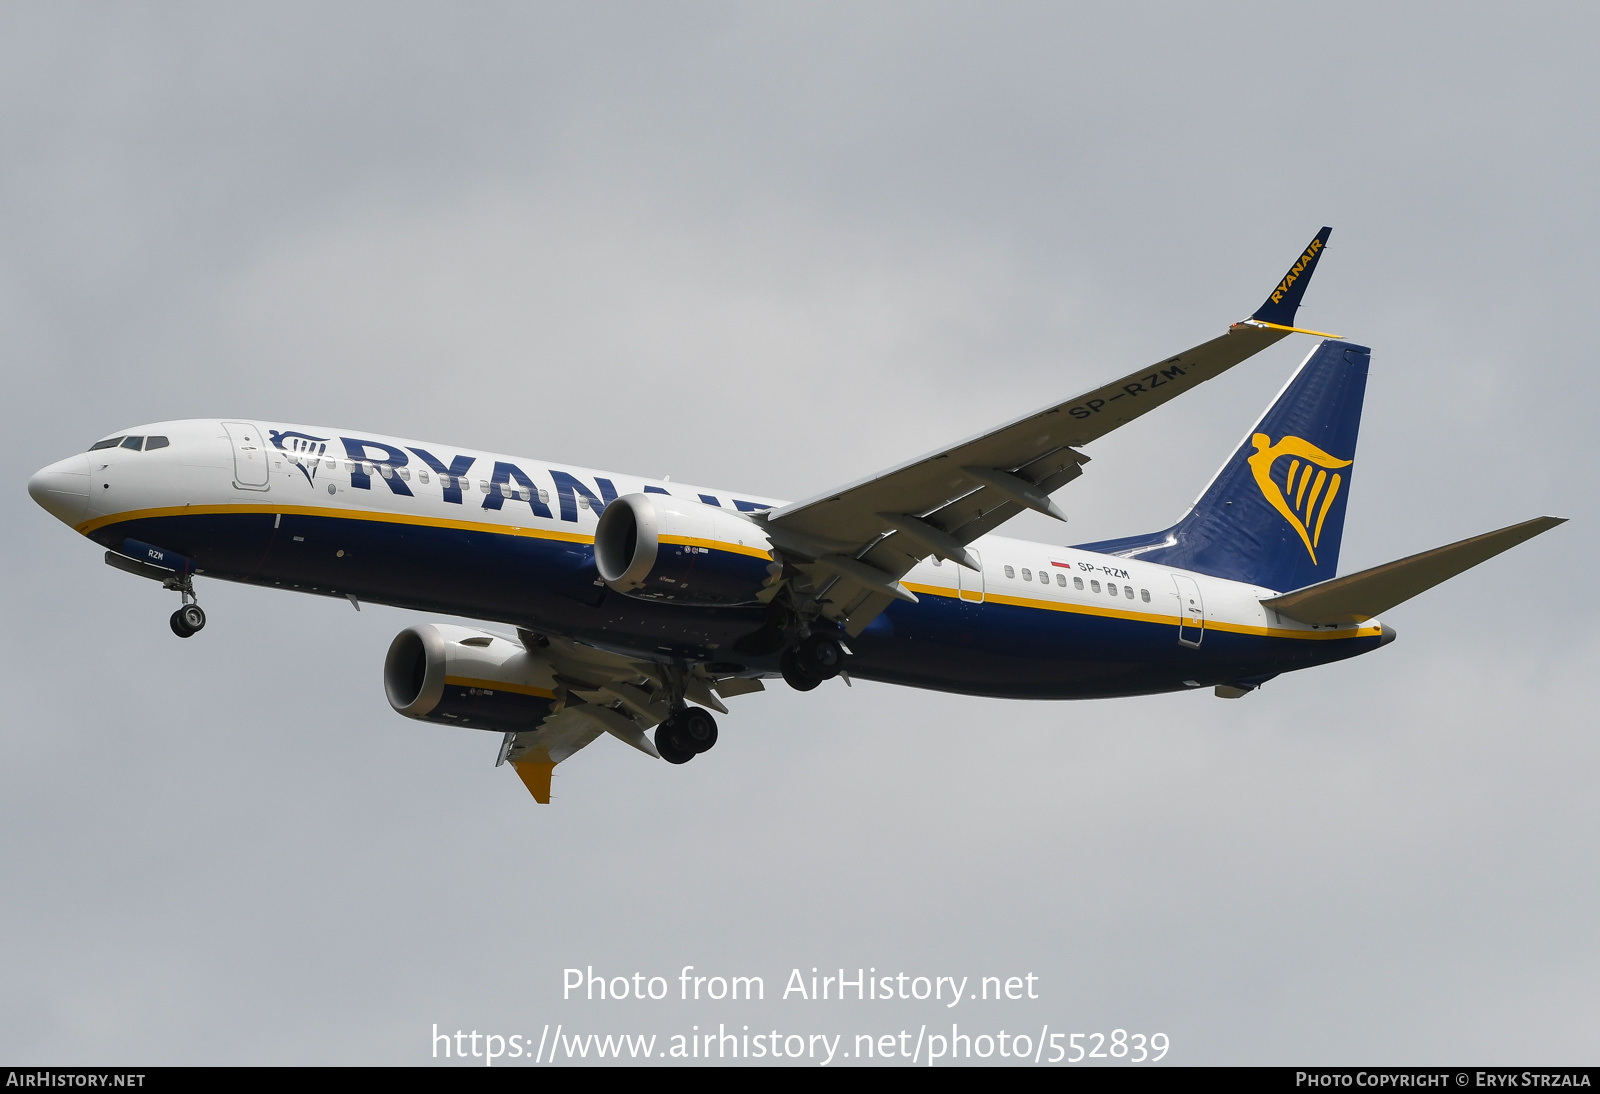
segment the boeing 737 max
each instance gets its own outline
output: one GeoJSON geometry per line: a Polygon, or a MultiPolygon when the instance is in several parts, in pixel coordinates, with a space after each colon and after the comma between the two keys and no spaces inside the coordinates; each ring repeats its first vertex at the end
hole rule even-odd
{"type": "Polygon", "coordinates": [[[932,454],[798,503],[339,428],[237,419],[178,420],[124,429],[33,475],[28,491],[50,513],[106,549],[105,562],[182,594],[170,628],[184,638],[205,626],[194,585],[200,576],[504,623],[514,636],[438,623],[409,626],[392,641],[382,672],[389,703],[407,717],[501,734],[499,763],[511,762],[537,800],[548,802],[552,768],[604,733],[675,764],[714,746],[724,699],[761,691],[770,678],[804,691],[836,676],[1003,698],[1099,698],[1207,688],[1237,699],[1281,673],[1364,654],[1394,639],[1379,613],[1559,522],[1547,516],[1342,578],[1337,567],[1370,351],[1331,335],[1322,338],[1192,508],[1168,530],[1068,548],[1001,537],[994,530],[1024,509],[1061,516],[1050,496],[1083,473],[1084,447],[1295,332],[1295,313],[1330,233],[1324,227],[1254,315],[1186,352],[932,454]]]}

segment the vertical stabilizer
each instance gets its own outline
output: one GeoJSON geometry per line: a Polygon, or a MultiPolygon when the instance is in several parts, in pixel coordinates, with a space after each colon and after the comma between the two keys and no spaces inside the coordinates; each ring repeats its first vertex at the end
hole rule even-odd
{"type": "Polygon", "coordinates": [[[1371,350],[1344,341],[1324,340],[1309,356],[1190,511],[1174,527],[1148,535],[1081,545],[1084,549],[1144,560],[1280,590],[1296,589],[1335,577],[1371,350]]]}

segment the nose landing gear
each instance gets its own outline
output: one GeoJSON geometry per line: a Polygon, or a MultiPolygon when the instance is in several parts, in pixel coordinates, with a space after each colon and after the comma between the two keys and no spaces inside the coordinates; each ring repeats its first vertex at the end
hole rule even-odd
{"type": "Polygon", "coordinates": [[[206,625],[205,612],[198,606],[193,584],[194,563],[192,559],[164,549],[130,539],[125,541],[122,550],[107,550],[104,561],[114,568],[159,582],[165,589],[181,592],[182,606],[170,616],[170,626],[174,634],[181,638],[191,637],[206,625]]]}
{"type": "Polygon", "coordinates": [[[206,619],[203,610],[196,604],[189,604],[174,612],[170,618],[170,625],[174,634],[181,638],[191,637],[205,626],[206,619]]]}
{"type": "Polygon", "coordinates": [[[206,621],[205,613],[198,605],[194,591],[192,579],[187,573],[177,578],[164,582],[165,587],[179,591],[183,599],[183,605],[171,615],[169,622],[173,633],[181,638],[189,638],[205,627],[206,621]]]}

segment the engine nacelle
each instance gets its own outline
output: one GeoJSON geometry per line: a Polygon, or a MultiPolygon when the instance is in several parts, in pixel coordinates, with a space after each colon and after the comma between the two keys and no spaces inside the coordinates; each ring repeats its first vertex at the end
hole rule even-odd
{"type": "Polygon", "coordinates": [[[622,496],[606,505],[595,532],[595,558],[600,575],[610,588],[628,596],[702,606],[752,604],[780,578],[781,566],[773,557],[771,541],[759,523],[718,507],[661,494],[641,493],[622,496]]]}
{"type": "Polygon", "coordinates": [[[392,642],[383,668],[386,696],[396,713],[433,723],[504,732],[534,729],[551,712],[559,685],[548,662],[530,656],[519,642],[466,627],[422,624],[404,629],[392,642]]]}

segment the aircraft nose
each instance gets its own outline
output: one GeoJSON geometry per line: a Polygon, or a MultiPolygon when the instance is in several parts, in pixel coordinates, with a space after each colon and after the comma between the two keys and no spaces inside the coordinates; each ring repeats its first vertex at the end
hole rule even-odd
{"type": "Polygon", "coordinates": [[[28,493],[41,507],[66,524],[75,526],[85,519],[89,500],[90,464],[87,454],[81,453],[40,469],[29,480],[28,493]]]}

